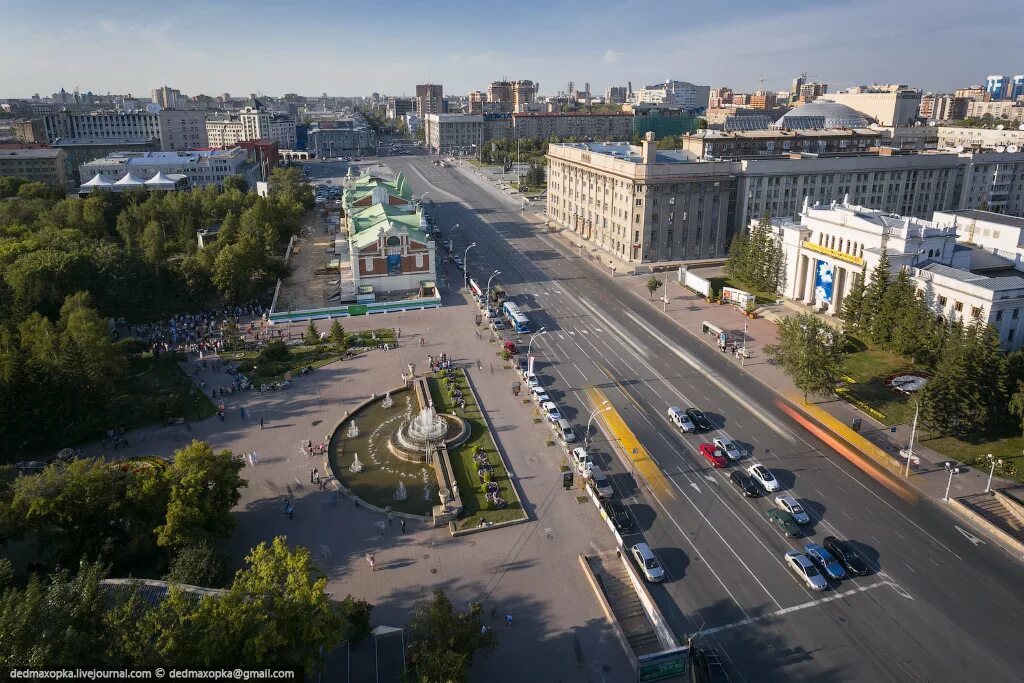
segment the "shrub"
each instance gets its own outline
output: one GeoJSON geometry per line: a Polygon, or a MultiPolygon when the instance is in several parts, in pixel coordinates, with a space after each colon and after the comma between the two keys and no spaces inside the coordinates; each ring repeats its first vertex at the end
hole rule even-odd
{"type": "Polygon", "coordinates": [[[485,472],[483,479],[484,483],[491,483],[493,480],[493,476],[491,472],[485,472]]]}
{"type": "Polygon", "coordinates": [[[269,341],[259,354],[258,359],[261,364],[265,364],[271,361],[282,361],[287,360],[290,354],[290,350],[283,340],[277,339],[269,341]]]}
{"type": "Polygon", "coordinates": [[[254,369],[254,365],[251,361],[245,360],[238,363],[237,370],[244,373],[250,372],[254,369]]]}

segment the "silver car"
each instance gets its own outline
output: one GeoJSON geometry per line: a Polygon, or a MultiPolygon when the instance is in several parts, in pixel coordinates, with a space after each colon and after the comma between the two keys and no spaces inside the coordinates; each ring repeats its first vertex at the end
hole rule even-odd
{"type": "Polygon", "coordinates": [[[717,449],[724,453],[729,460],[733,461],[737,461],[743,458],[744,452],[736,443],[727,437],[720,437],[713,439],[713,443],[717,449]]]}
{"type": "Polygon", "coordinates": [[[785,553],[784,558],[786,564],[809,589],[816,591],[822,591],[828,589],[828,584],[816,566],[812,563],[810,559],[803,554],[796,551],[789,551],[785,553]]]}
{"type": "Polygon", "coordinates": [[[663,581],[665,577],[664,570],[648,544],[644,542],[632,546],[631,552],[637,564],[641,569],[648,581],[655,582],[659,582],[663,581]]]}
{"type": "Polygon", "coordinates": [[[778,508],[790,513],[798,524],[807,524],[811,521],[809,516],[797,500],[788,494],[783,494],[775,498],[775,502],[778,508]]]}

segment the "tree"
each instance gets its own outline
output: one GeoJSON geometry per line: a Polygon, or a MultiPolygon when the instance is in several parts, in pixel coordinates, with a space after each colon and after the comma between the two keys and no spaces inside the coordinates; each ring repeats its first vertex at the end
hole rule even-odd
{"type": "Polygon", "coordinates": [[[163,473],[170,490],[165,523],[156,529],[158,545],[178,547],[228,537],[236,523],[230,511],[240,498],[239,489],[248,485],[239,474],[244,465],[227,450],[215,452],[209,443],[196,440],[175,452],[173,464],[163,473]]]}
{"type": "Polygon", "coordinates": [[[895,277],[887,286],[881,296],[880,304],[875,308],[870,325],[870,338],[876,344],[888,348],[893,331],[898,321],[913,305],[915,296],[915,288],[906,268],[900,268],[895,277]]]}
{"type": "Polygon", "coordinates": [[[1020,429],[1024,434],[1024,381],[1018,381],[1014,392],[1010,399],[1008,406],[1009,412],[1016,417],[1017,417],[1020,429]]]}
{"type": "Polygon", "coordinates": [[[656,277],[652,275],[646,283],[646,287],[649,292],[650,300],[653,300],[653,295],[656,291],[662,287],[663,283],[656,277]]]}
{"type": "Polygon", "coordinates": [[[340,612],[345,621],[345,628],[341,638],[352,643],[356,643],[370,636],[372,632],[371,627],[371,613],[373,609],[373,605],[363,600],[357,599],[350,594],[339,604],[340,612]]]}
{"type": "Polygon", "coordinates": [[[248,191],[248,184],[244,176],[236,174],[225,177],[223,183],[224,190],[230,190],[234,189],[244,193],[248,191]]]}
{"type": "Polygon", "coordinates": [[[867,267],[865,263],[859,276],[856,276],[850,290],[844,298],[841,312],[841,316],[853,331],[861,330],[862,318],[867,278],[867,267]]]}
{"type": "Polygon", "coordinates": [[[418,602],[415,607],[409,624],[411,639],[409,653],[416,680],[427,682],[442,681],[456,683],[468,680],[468,671],[475,653],[480,650],[487,654],[496,647],[496,637],[492,630],[481,633],[481,606],[475,603],[464,613],[456,612],[443,590],[436,589],[431,599],[418,602]]]}
{"type": "Polygon", "coordinates": [[[311,318],[305,332],[304,339],[307,346],[318,346],[321,342],[321,337],[316,325],[311,318]]]}
{"type": "Polygon", "coordinates": [[[177,548],[174,556],[171,561],[169,571],[166,577],[167,582],[205,587],[221,587],[226,569],[226,561],[224,556],[206,540],[177,548]]]}
{"type": "Polygon", "coordinates": [[[347,336],[343,327],[336,317],[332,322],[328,333],[328,337],[331,343],[338,352],[342,352],[347,348],[348,342],[347,336]]]}
{"type": "Polygon", "coordinates": [[[872,273],[871,277],[864,294],[860,321],[861,329],[871,330],[876,316],[882,305],[885,293],[888,288],[890,280],[890,264],[887,254],[887,250],[883,248],[882,253],[876,266],[872,273]]]}
{"type": "Polygon", "coordinates": [[[779,364],[803,393],[806,403],[809,394],[832,395],[842,375],[844,336],[812,313],[805,313],[783,319],[778,326],[779,344],[766,346],[764,350],[772,361],[779,364]]]}
{"type": "Polygon", "coordinates": [[[734,236],[730,244],[726,266],[726,271],[737,280],[745,282],[749,280],[751,269],[751,245],[749,236],[746,230],[741,228],[734,236]]]}

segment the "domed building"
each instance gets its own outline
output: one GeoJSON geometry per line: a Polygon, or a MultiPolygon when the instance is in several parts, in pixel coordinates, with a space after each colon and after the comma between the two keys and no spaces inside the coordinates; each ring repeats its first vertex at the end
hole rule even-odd
{"type": "Polygon", "coordinates": [[[835,102],[818,100],[795,107],[772,125],[773,129],[790,130],[854,129],[868,127],[869,122],[866,116],[848,106],[835,102]]]}

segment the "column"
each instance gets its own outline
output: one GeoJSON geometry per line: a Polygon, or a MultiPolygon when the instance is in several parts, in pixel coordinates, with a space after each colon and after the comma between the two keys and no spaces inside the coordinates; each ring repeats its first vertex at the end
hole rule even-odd
{"type": "Polygon", "coordinates": [[[834,277],[833,285],[832,300],[828,310],[829,315],[836,316],[841,312],[842,301],[847,278],[846,269],[837,265],[834,266],[833,279],[834,277]]]}
{"type": "Polygon", "coordinates": [[[815,280],[817,272],[817,268],[818,260],[812,257],[808,257],[808,264],[804,296],[803,300],[805,304],[812,305],[815,303],[815,280]]]}

